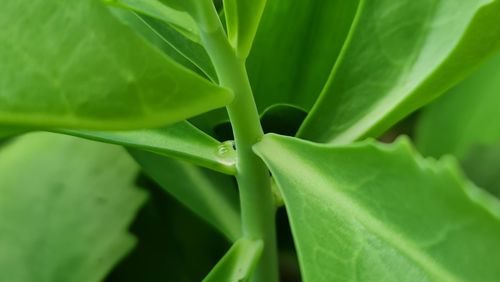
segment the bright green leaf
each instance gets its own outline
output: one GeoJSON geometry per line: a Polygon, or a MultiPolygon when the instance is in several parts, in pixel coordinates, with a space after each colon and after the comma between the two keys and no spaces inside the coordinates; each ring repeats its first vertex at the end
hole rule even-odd
{"type": "Polygon", "coordinates": [[[172,59],[186,67],[198,73],[202,73],[213,81],[217,81],[217,76],[210,59],[203,46],[198,42],[192,40],[188,37],[180,30],[165,22],[154,17],[121,9],[113,9],[114,14],[119,16],[122,20],[131,26],[149,41],[160,49],[172,59]]]}
{"type": "Polygon", "coordinates": [[[238,57],[242,58],[246,58],[250,51],[258,27],[261,16],[266,5],[266,0],[223,0],[224,10],[229,40],[236,51],[238,57]]]}
{"type": "Polygon", "coordinates": [[[48,133],[37,133],[24,136],[0,149],[0,281],[19,282],[94,282],[102,281],[111,269],[134,245],[134,238],[126,232],[127,227],[145,198],[145,193],[135,189],[133,184],[137,166],[129,156],[121,148],[48,133]]]}
{"type": "Polygon", "coordinates": [[[198,27],[192,17],[190,17],[187,13],[176,10],[162,3],[158,0],[104,0],[113,5],[123,8],[135,11],[142,14],[164,21],[172,25],[184,35],[195,42],[200,42],[198,27]]]}
{"type": "Polygon", "coordinates": [[[229,240],[234,241],[241,237],[241,228],[239,214],[239,209],[237,191],[234,180],[230,177],[200,168],[188,163],[177,161],[144,151],[130,150],[130,152],[146,173],[170,194],[200,217],[222,232],[229,240]]]}
{"type": "Polygon", "coordinates": [[[108,143],[111,143],[152,152],[162,155],[172,157],[189,161],[195,164],[228,174],[234,174],[235,170],[234,163],[222,159],[217,155],[218,150],[222,144],[198,129],[189,123],[184,121],[164,128],[133,131],[126,131],[120,132],[116,131],[100,132],[96,131],[58,130],[57,132],[108,143]]]}
{"type": "MultiPolygon", "coordinates": [[[[324,85],[342,47],[351,25],[358,2],[358,0],[345,1],[341,0],[313,0],[301,1],[279,0],[268,0],[250,55],[247,61],[248,71],[259,109],[262,111],[268,107],[278,103],[285,103],[294,104],[305,109],[310,109],[324,85]]],[[[231,0],[237,2],[253,2],[246,0],[231,0]]]]}
{"type": "Polygon", "coordinates": [[[474,145],[487,144],[494,144],[500,142],[500,124],[497,120],[500,107],[500,54],[490,60],[473,75],[458,85],[424,110],[417,128],[417,146],[424,155],[439,156],[446,154],[453,154],[462,159],[474,145]]]}
{"type": "Polygon", "coordinates": [[[99,129],[124,129],[163,126],[224,105],[230,102],[232,94],[210,83],[166,57],[114,17],[101,1],[89,0],[74,2],[52,0],[5,2],[0,12],[0,60],[2,64],[0,75],[0,123],[13,125],[99,129]]]}
{"type": "Polygon", "coordinates": [[[241,239],[236,242],[203,281],[204,282],[241,282],[248,281],[262,253],[263,245],[262,241],[252,241],[245,239],[241,239]]]}
{"type": "Polygon", "coordinates": [[[150,28],[154,31],[154,32],[163,42],[167,44],[181,56],[197,67],[197,69],[207,76],[212,81],[217,81],[217,75],[209,57],[203,46],[186,38],[167,25],[153,18],[141,16],[141,20],[150,28]]]}
{"type": "Polygon", "coordinates": [[[490,55],[500,48],[500,26],[497,21],[500,10],[500,0],[431,0],[425,1],[403,0],[379,0],[373,1],[363,0],[361,4],[352,30],[339,60],[331,74],[330,78],[319,99],[299,132],[299,136],[320,142],[347,143],[369,136],[377,136],[404,116],[435,98],[462,79],[490,55]]]}
{"type": "Polygon", "coordinates": [[[496,281],[500,275],[500,222],[499,203],[464,179],[450,159],[439,161],[421,158],[405,140],[391,145],[376,144],[372,141],[346,146],[321,145],[289,137],[269,135],[255,146],[255,150],[269,166],[283,194],[297,248],[304,281],[496,281]]]}

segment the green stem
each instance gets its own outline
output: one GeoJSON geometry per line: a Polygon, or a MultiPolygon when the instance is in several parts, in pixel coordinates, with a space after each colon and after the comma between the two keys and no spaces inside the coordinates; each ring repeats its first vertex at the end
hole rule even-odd
{"type": "Polygon", "coordinates": [[[217,16],[216,10],[212,7],[212,20],[210,25],[212,28],[215,20],[219,23],[216,29],[211,28],[202,32],[202,39],[218,74],[220,85],[232,90],[235,95],[233,102],[227,106],[227,109],[233,129],[238,159],[236,177],[239,187],[243,235],[249,239],[264,241],[264,251],[252,279],[261,282],[278,282],[277,252],[275,222],[275,205],[271,187],[269,171],[263,162],[252,150],[252,146],[261,140],[263,133],[258,113],[247,74],[244,60],[238,58],[234,50],[230,44],[217,16]]]}

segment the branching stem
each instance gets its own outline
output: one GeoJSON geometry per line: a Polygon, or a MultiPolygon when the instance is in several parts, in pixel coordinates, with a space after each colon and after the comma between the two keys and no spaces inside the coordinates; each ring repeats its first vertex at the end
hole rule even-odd
{"type": "Polygon", "coordinates": [[[227,108],[234,134],[238,160],[236,178],[239,185],[243,235],[249,239],[261,239],[264,243],[264,250],[252,280],[260,282],[278,282],[278,266],[275,224],[275,206],[271,186],[269,171],[264,164],[252,150],[252,146],[262,138],[263,132],[253,95],[247,74],[244,60],[237,57],[236,52],[230,44],[220,22],[214,7],[209,11],[202,9],[209,14],[204,17],[209,23],[210,28],[202,32],[202,39],[217,72],[221,86],[232,90],[236,96],[233,101],[227,108]],[[213,28],[216,20],[217,28],[213,28]]]}

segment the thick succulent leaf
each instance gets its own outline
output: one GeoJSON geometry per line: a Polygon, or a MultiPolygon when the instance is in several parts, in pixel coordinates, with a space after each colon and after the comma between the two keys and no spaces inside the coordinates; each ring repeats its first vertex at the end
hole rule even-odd
{"type": "Polygon", "coordinates": [[[189,123],[185,121],[160,129],[152,129],[133,131],[100,131],[64,130],[58,130],[57,132],[103,142],[116,144],[152,152],[162,155],[180,159],[221,172],[228,174],[235,174],[235,168],[234,163],[230,163],[221,159],[218,153],[218,149],[224,145],[198,129],[189,123]]]}
{"type": "MultiPolygon", "coordinates": [[[[212,81],[217,81],[217,75],[210,59],[206,51],[202,45],[196,42],[194,42],[185,37],[180,33],[160,21],[150,17],[144,16],[140,16],[140,18],[162,41],[170,46],[179,55],[173,55],[176,57],[181,56],[187,60],[196,67],[195,71],[199,70],[212,81]]],[[[168,54],[172,57],[171,53],[168,54]]]]}
{"type": "Polygon", "coordinates": [[[228,37],[232,45],[235,49],[238,57],[242,58],[246,58],[250,51],[258,27],[261,16],[266,5],[266,0],[223,0],[224,10],[228,35],[228,37]]]}
{"type": "Polygon", "coordinates": [[[183,35],[196,42],[200,42],[199,31],[195,21],[185,12],[179,11],[163,4],[160,0],[105,0],[109,3],[116,6],[134,11],[163,21],[171,25],[181,32],[183,35]]]}
{"type": "Polygon", "coordinates": [[[5,2],[0,12],[0,60],[2,64],[0,71],[0,123],[29,126],[60,127],[103,129],[118,129],[163,126],[224,105],[230,102],[232,94],[212,84],[166,57],[114,17],[101,1],[89,0],[74,2],[52,0],[44,1],[27,1],[5,2]]]}
{"type": "Polygon", "coordinates": [[[483,188],[500,199],[500,143],[490,145],[479,145],[473,146],[465,156],[461,162],[464,171],[470,180],[482,188],[483,188]]]}
{"type": "Polygon", "coordinates": [[[152,16],[149,16],[144,13],[135,12],[124,9],[111,9],[116,15],[138,32],[150,42],[161,50],[171,58],[180,64],[198,73],[205,75],[213,81],[217,81],[217,76],[209,57],[203,46],[198,42],[186,35],[184,31],[163,21],[152,16]]]}
{"type": "Polygon", "coordinates": [[[0,250],[0,281],[23,282],[39,281],[44,282],[81,282],[102,281],[106,274],[134,245],[134,238],[126,232],[127,227],[145,198],[145,193],[134,188],[133,182],[138,169],[136,164],[121,148],[48,133],[36,133],[23,136],[0,150],[0,250]]]}
{"type": "Polygon", "coordinates": [[[254,149],[269,166],[281,190],[288,213],[297,248],[304,281],[496,281],[500,274],[500,230],[499,203],[464,179],[451,159],[438,161],[421,158],[405,140],[389,145],[376,144],[372,141],[346,146],[321,145],[290,137],[267,135],[254,149]]]}
{"type": "MultiPolygon", "coordinates": [[[[250,55],[247,61],[248,71],[258,106],[261,111],[276,103],[285,103],[294,104],[305,109],[310,109],[324,85],[342,47],[352,22],[359,0],[344,1],[340,0],[310,0],[306,1],[268,0],[250,55]]],[[[239,0],[231,0],[237,2],[246,2],[239,0]]]]}
{"type": "Polygon", "coordinates": [[[492,144],[500,142],[500,121],[498,112],[500,108],[500,55],[497,55],[486,63],[473,75],[459,84],[424,110],[417,128],[417,146],[424,155],[440,156],[446,154],[453,154],[460,158],[464,157],[475,144],[492,144]]]}
{"type": "Polygon", "coordinates": [[[131,154],[141,166],[147,175],[157,182],[163,189],[203,219],[219,230],[231,241],[237,240],[241,235],[237,189],[233,178],[197,167],[191,164],[170,159],[159,155],[137,150],[128,150],[131,154]]]}
{"type": "Polygon", "coordinates": [[[255,267],[259,259],[263,249],[263,245],[262,241],[252,241],[243,238],[234,243],[234,244],[202,282],[242,282],[249,281],[253,270],[255,267]]]}
{"type": "Polygon", "coordinates": [[[422,1],[404,0],[400,1],[386,0],[369,1],[363,0],[360,5],[350,37],[319,99],[299,132],[300,137],[322,142],[347,143],[369,136],[377,136],[404,116],[438,96],[465,77],[487,57],[500,48],[500,27],[497,23],[500,12],[500,0],[432,0],[422,1]]]}

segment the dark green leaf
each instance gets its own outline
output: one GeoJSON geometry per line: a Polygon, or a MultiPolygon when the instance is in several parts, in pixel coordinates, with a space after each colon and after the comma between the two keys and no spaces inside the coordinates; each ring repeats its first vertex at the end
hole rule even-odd
{"type": "Polygon", "coordinates": [[[248,281],[262,253],[263,245],[262,241],[252,241],[245,239],[240,239],[235,243],[203,281],[204,282],[241,282],[248,281]]]}
{"type": "Polygon", "coordinates": [[[377,144],[372,141],[346,146],[333,146],[316,144],[289,137],[268,135],[254,147],[270,168],[280,187],[289,216],[304,280],[313,282],[326,281],[496,281],[500,275],[500,206],[498,202],[464,179],[450,159],[439,161],[424,159],[416,154],[406,140],[390,145],[377,144]]]}
{"type": "Polygon", "coordinates": [[[140,211],[130,229],[138,240],[137,246],[113,271],[107,278],[105,282],[188,282],[201,281],[224,254],[230,245],[219,233],[169,195],[161,188],[147,178],[143,176],[139,178],[139,185],[146,188],[150,195],[149,199],[140,211]]]}
{"type": "Polygon", "coordinates": [[[24,136],[0,149],[0,281],[25,282],[100,282],[111,269],[134,245],[134,239],[126,231],[127,227],[145,198],[145,194],[134,188],[133,182],[138,167],[121,148],[48,133],[37,133],[24,136]]]}
{"type": "MultiPolygon", "coordinates": [[[[324,85],[342,47],[350,27],[359,0],[313,0],[301,1],[279,0],[268,0],[247,64],[249,75],[256,98],[258,106],[261,111],[277,103],[285,103],[297,105],[307,110],[312,106],[324,85]]],[[[241,2],[253,2],[242,0],[241,2]]]]}
{"type": "Polygon", "coordinates": [[[144,151],[130,150],[131,154],[142,167],[146,173],[160,185],[166,191],[203,219],[222,232],[229,240],[234,241],[240,237],[241,233],[241,227],[240,223],[237,190],[233,179],[227,176],[201,169],[193,165],[186,163],[177,161],[144,151]]]}
{"type": "Polygon", "coordinates": [[[89,0],[74,2],[51,0],[23,1],[5,2],[0,12],[0,60],[2,64],[0,72],[0,87],[2,91],[0,98],[0,123],[21,126],[63,127],[97,129],[124,129],[163,126],[224,105],[230,102],[232,94],[210,83],[161,54],[111,14],[101,1],[89,0]]]}
{"type": "Polygon", "coordinates": [[[319,99],[299,132],[299,136],[320,142],[347,143],[369,136],[377,136],[406,115],[435,98],[462,79],[479,65],[482,61],[500,48],[500,26],[497,21],[500,10],[500,1],[482,0],[429,0],[425,1],[403,0],[378,0],[374,1],[362,0],[353,28],[341,55],[319,99]]]}
{"type": "Polygon", "coordinates": [[[494,145],[483,145],[473,146],[461,163],[464,170],[469,179],[492,194],[500,198],[500,147],[498,143],[494,145]]]}

